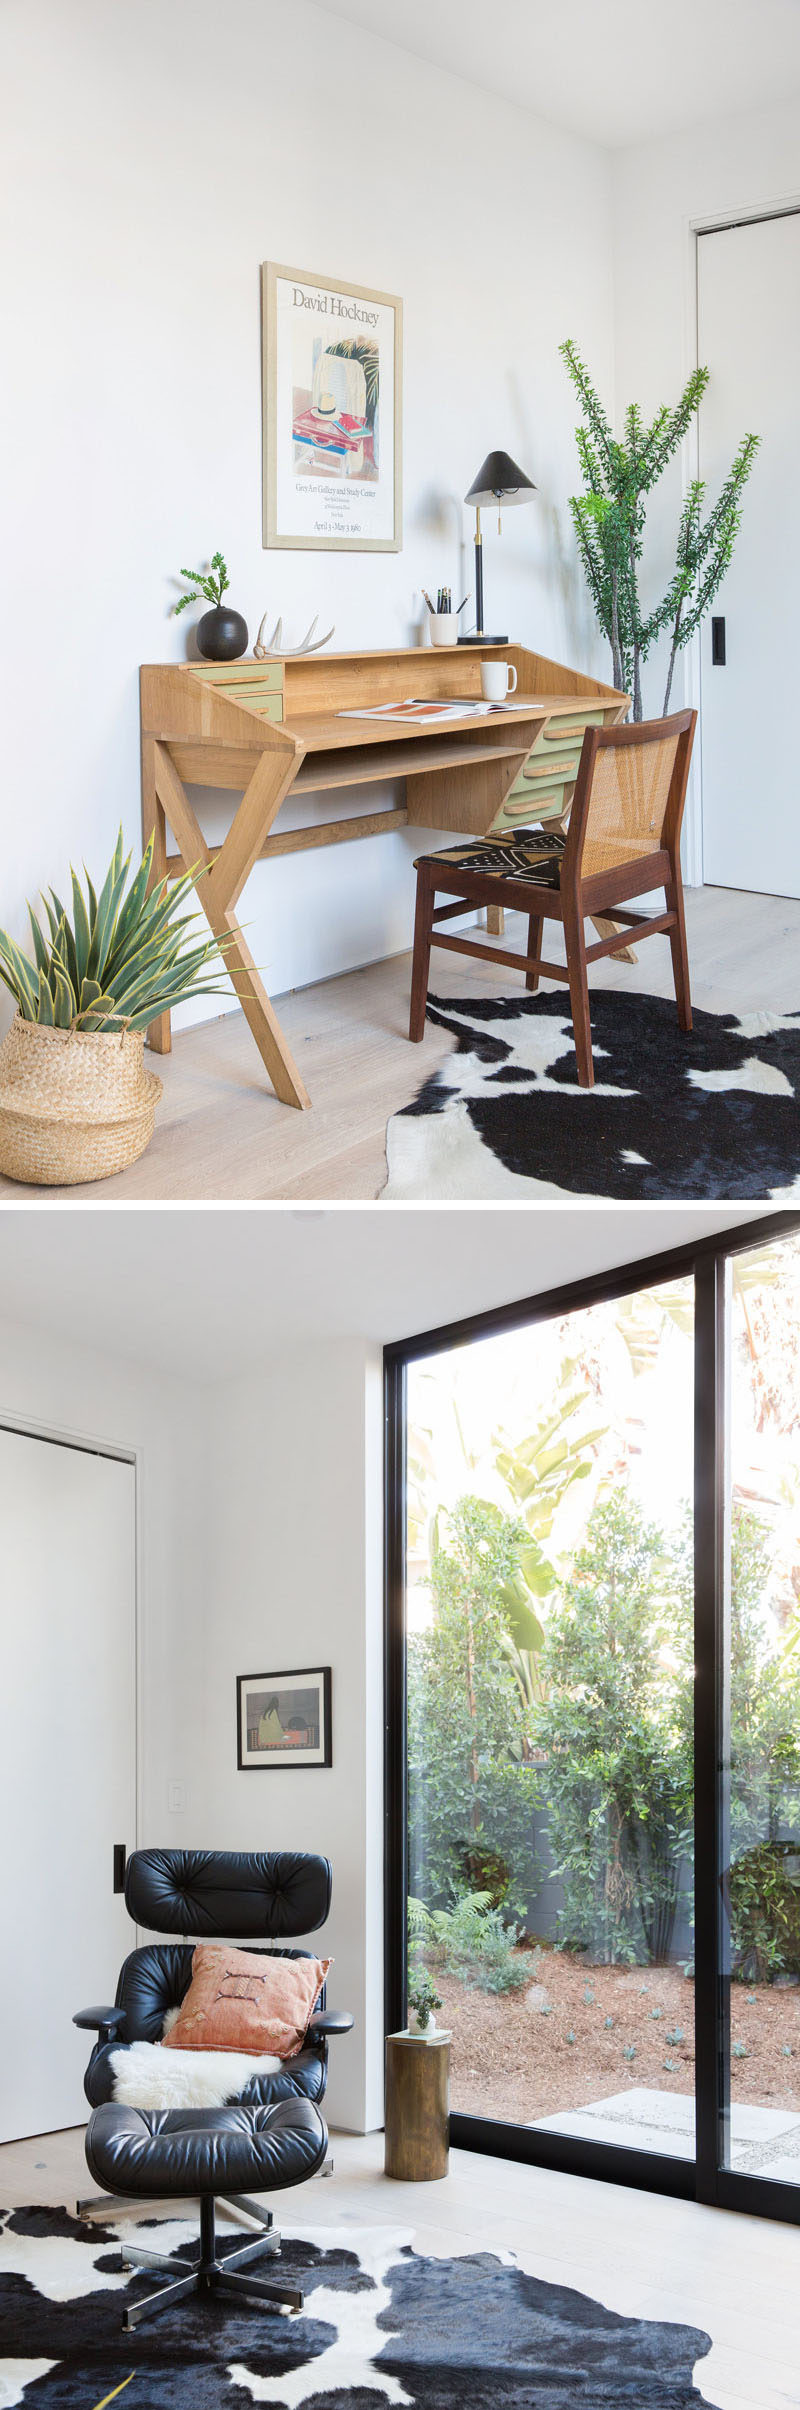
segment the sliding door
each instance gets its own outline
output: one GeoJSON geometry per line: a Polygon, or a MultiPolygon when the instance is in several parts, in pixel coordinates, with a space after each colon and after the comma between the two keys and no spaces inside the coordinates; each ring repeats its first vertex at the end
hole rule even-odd
{"type": "Polygon", "coordinates": [[[782,2214],[796,2215],[800,2157],[800,1246],[795,1217],[766,1217],[758,1244],[709,1242],[657,1262],[388,1350],[388,2006],[395,2027],[427,1997],[451,2039],[453,2139],[482,2148],[758,2209],[749,2176],[785,2186],[782,2214]]]}

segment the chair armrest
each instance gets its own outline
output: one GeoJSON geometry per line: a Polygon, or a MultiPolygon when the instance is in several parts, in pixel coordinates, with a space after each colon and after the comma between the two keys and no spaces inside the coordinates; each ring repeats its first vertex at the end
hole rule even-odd
{"type": "Polygon", "coordinates": [[[124,2009],[114,2006],[94,2006],[75,2013],[72,2021],[77,2027],[98,2031],[103,2042],[117,2037],[125,2031],[126,2017],[124,2009]]]}
{"type": "Polygon", "coordinates": [[[351,2012],[326,2010],[312,2015],[307,2031],[311,2038],[320,2038],[345,2033],[352,2029],[354,2022],[351,2012]]]}

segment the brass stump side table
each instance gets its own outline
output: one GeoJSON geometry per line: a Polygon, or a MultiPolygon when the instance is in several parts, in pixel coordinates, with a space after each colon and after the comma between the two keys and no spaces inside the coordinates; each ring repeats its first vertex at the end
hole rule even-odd
{"type": "Polygon", "coordinates": [[[448,2171],[450,2035],[437,2032],[427,2037],[403,2031],[386,2038],[385,2175],[404,2181],[429,2181],[444,2177],[448,2171]]]}

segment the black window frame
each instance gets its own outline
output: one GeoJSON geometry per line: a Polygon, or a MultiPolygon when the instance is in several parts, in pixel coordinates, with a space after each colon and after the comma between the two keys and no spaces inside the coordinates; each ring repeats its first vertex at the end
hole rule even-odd
{"type": "Polygon", "coordinates": [[[385,1778],[385,2031],[397,2031],[406,2020],[407,1806],[405,1572],[406,1528],[406,1367],[455,1345],[518,1329],[690,1274],[695,1280],[694,1464],[694,1548],[696,1663],[694,1728],[695,1774],[695,2045],[696,2159],[686,2161],[454,2111],[450,2118],[450,2139],[455,2146],[800,2225],[800,2187],[726,2168],[726,2102],[729,2098],[729,2033],[722,1942],[721,1859],[724,1713],[723,1680],[727,1527],[726,1307],[728,1266],[738,1254],[800,1230],[800,1210],[761,1213],[741,1224],[392,1343],[383,1350],[385,1437],[385,1624],[384,1651],[385,1778]]]}

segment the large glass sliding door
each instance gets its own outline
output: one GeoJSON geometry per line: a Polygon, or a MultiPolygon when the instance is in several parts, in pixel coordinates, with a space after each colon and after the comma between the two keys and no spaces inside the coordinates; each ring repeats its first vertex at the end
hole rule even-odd
{"type": "Polygon", "coordinates": [[[407,2000],[436,1996],[435,2018],[451,2032],[453,2134],[460,2142],[743,2206],[764,2208],[768,2181],[783,2189],[778,2214],[797,2215],[800,2148],[800,1239],[772,1216],[757,1246],[709,1244],[632,1273],[388,1352],[389,2024],[405,2022],[407,2000]]]}

